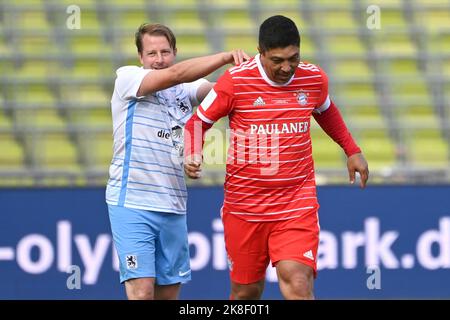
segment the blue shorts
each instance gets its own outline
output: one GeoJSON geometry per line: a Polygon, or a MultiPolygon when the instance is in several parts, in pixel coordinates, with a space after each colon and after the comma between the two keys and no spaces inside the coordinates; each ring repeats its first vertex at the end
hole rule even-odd
{"type": "Polygon", "coordinates": [[[135,278],[154,277],[157,285],[167,285],[188,282],[191,278],[190,261],[187,231],[186,215],[182,215],[121,207],[108,204],[109,215],[114,243],[120,260],[120,282],[135,278]]]}

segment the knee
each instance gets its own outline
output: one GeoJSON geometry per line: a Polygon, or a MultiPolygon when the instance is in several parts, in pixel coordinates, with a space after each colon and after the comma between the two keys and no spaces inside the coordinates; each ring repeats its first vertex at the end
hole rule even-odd
{"type": "Polygon", "coordinates": [[[238,300],[255,300],[260,299],[261,296],[263,291],[263,286],[259,284],[251,284],[249,285],[242,285],[236,286],[232,288],[232,295],[233,299],[238,300]]]}
{"type": "Polygon", "coordinates": [[[147,290],[137,289],[139,290],[135,290],[130,294],[128,294],[128,299],[131,300],[153,300],[154,298],[154,293],[147,290]]]}
{"type": "Polygon", "coordinates": [[[291,289],[290,292],[286,298],[289,299],[294,299],[309,300],[314,299],[313,287],[311,286],[309,282],[305,282],[299,281],[301,282],[296,282],[291,285],[291,289]]]}
{"type": "Polygon", "coordinates": [[[298,275],[293,277],[287,281],[287,290],[285,290],[285,299],[296,299],[307,300],[314,299],[313,286],[313,280],[305,275],[298,275]]]}
{"type": "Polygon", "coordinates": [[[134,279],[125,283],[125,284],[127,296],[129,300],[154,300],[154,291],[153,282],[151,281],[147,281],[143,279],[134,279]]]}
{"type": "Polygon", "coordinates": [[[178,298],[179,293],[180,289],[180,285],[179,283],[177,284],[160,286],[162,285],[155,285],[154,294],[154,299],[157,300],[177,300],[178,298]]]}

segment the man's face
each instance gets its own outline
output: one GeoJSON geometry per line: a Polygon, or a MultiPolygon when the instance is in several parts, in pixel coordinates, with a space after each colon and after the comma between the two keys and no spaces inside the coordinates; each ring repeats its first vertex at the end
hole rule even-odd
{"type": "Polygon", "coordinates": [[[174,64],[176,55],[176,51],[171,48],[169,43],[165,36],[156,36],[152,35],[144,34],[142,38],[142,53],[139,54],[140,61],[145,69],[162,69],[167,68],[174,64]]]}
{"type": "Polygon", "coordinates": [[[271,80],[278,84],[283,84],[289,81],[293,75],[300,61],[299,47],[292,45],[284,48],[276,48],[268,50],[263,53],[260,49],[261,57],[261,61],[265,71],[270,80],[271,80]]]}

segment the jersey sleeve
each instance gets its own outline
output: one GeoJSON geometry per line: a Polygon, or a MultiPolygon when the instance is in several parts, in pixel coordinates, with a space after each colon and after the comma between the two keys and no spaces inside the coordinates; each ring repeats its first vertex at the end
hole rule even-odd
{"type": "Polygon", "coordinates": [[[208,83],[208,80],[202,78],[192,82],[183,84],[186,91],[189,97],[190,103],[194,106],[198,105],[200,102],[197,97],[197,92],[201,85],[205,84],[203,83],[208,83]]]}
{"type": "Polygon", "coordinates": [[[219,78],[217,82],[202,102],[197,110],[198,117],[202,120],[206,122],[211,124],[215,122],[221,118],[227,115],[232,111],[234,100],[234,94],[233,81],[229,72],[228,71],[219,78]]]}
{"type": "Polygon", "coordinates": [[[143,98],[137,96],[137,93],[144,77],[152,70],[148,69],[144,69],[140,67],[134,66],[125,66],[120,68],[116,71],[117,77],[115,83],[115,89],[120,98],[124,100],[129,100],[143,98]]]}
{"type": "Polygon", "coordinates": [[[319,71],[322,78],[322,84],[320,90],[320,94],[319,98],[318,103],[314,111],[315,113],[319,113],[319,114],[323,112],[329,108],[331,103],[328,91],[328,77],[326,73],[320,68],[319,67],[319,71]]]}

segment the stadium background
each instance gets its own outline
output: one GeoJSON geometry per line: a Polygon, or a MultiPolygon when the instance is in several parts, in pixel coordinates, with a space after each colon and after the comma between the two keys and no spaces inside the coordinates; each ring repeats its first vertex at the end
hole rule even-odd
{"type": "MultiPolygon", "coordinates": [[[[369,161],[372,187],[363,192],[342,186],[347,183],[344,153],[314,124],[312,128],[314,155],[316,167],[323,227],[344,237],[346,230],[366,230],[362,236],[367,244],[370,240],[365,225],[379,220],[380,229],[397,230],[411,245],[432,228],[436,233],[429,233],[429,262],[408,267],[415,256],[404,258],[406,268],[389,265],[387,256],[378,260],[389,280],[391,270],[401,282],[390,282],[400,291],[381,289],[374,296],[365,286],[366,266],[370,261],[368,252],[356,269],[339,264],[333,273],[322,272],[323,286],[318,278],[318,296],[335,298],[386,297],[390,298],[427,297],[450,298],[450,239],[448,186],[450,179],[449,161],[450,81],[450,1],[446,0],[336,0],[283,0],[166,0],[162,1],[22,0],[12,2],[0,0],[0,179],[2,206],[0,210],[0,270],[5,286],[0,286],[0,298],[122,298],[115,271],[100,270],[106,275],[94,284],[85,284],[76,294],[65,287],[64,261],[52,264],[42,272],[24,271],[21,266],[28,258],[30,265],[43,263],[48,242],[33,238],[24,249],[22,240],[32,234],[45,235],[57,248],[58,238],[54,231],[59,220],[77,225],[77,233],[88,235],[88,243],[109,232],[103,194],[111,155],[112,133],[110,102],[116,67],[138,63],[133,34],[141,22],[159,22],[169,25],[177,35],[178,61],[191,57],[239,47],[251,54],[256,54],[258,26],[265,18],[274,14],[284,14],[296,22],[302,35],[301,52],[302,60],[318,64],[329,74],[330,92],[369,161]],[[364,289],[343,291],[336,290],[349,282],[359,284],[364,289]],[[351,199],[350,205],[341,199],[351,199]]],[[[221,198],[218,186],[223,182],[223,164],[206,165],[202,186],[191,184],[190,221],[192,244],[201,236],[214,237],[218,230],[212,230],[221,198]],[[207,197],[210,204],[200,205],[207,197]]],[[[219,291],[227,291],[226,273],[209,264],[198,271],[183,298],[227,298],[226,294],[214,296],[210,279],[221,279],[219,291]]],[[[279,298],[275,285],[268,285],[267,297],[279,298]]],[[[208,78],[214,81],[222,72],[223,68],[208,78]]],[[[217,126],[225,129],[227,124],[224,119],[217,126]]],[[[207,142],[207,148],[218,137],[211,137],[207,142]]],[[[199,256],[193,244],[193,258],[199,256]]],[[[74,253],[74,261],[81,258],[74,253]]]]}

